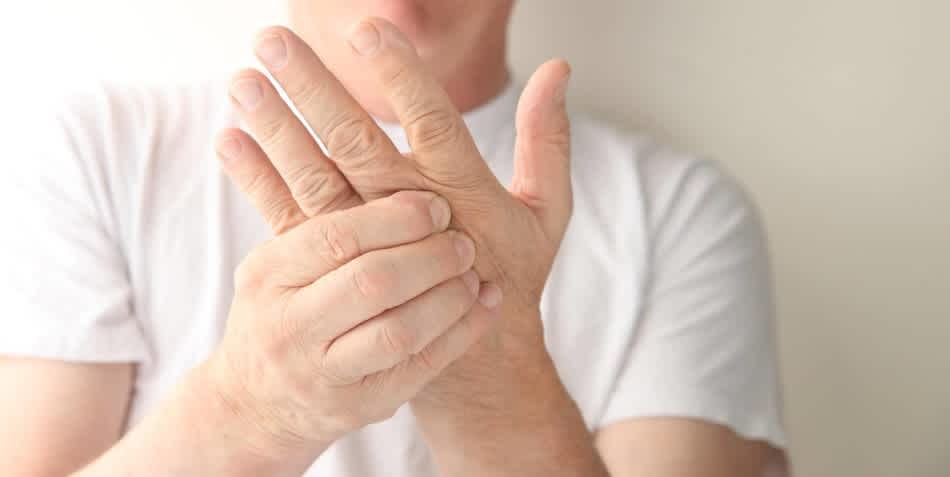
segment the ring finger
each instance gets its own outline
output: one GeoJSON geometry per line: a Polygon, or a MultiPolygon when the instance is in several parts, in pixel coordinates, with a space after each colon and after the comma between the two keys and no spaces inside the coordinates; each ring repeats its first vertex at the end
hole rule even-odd
{"type": "Polygon", "coordinates": [[[337,377],[355,380],[367,375],[393,367],[419,352],[440,336],[469,311],[478,294],[480,286],[477,274],[472,270],[462,276],[444,283],[408,302],[359,325],[338,338],[329,347],[324,357],[324,368],[337,377]]]}

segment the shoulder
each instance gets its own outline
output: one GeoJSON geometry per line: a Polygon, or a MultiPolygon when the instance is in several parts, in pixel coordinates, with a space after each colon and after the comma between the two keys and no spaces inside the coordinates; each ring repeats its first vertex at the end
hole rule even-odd
{"type": "Polygon", "coordinates": [[[215,127],[235,123],[234,117],[221,84],[213,81],[198,81],[187,84],[162,86],[97,82],[90,81],[45,91],[25,91],[13,103],[14,107],[7,110],[4,120],[16,125],[25,147],[48,146],[61,150],[67,147],[83,157],[100,159],[114,154],[127,158],[160,144],[208,133],[215,127]]]}
{"type": "Polygon", "coordinates": [[[210,81],[178,86],[149,86],[94,82],[85,82],[54,90],[22,91],[11,107],[0,111],[0,129],[14,132],[4,151],[16,159],[0,179],[0,186],[5,189],[15,189],[20,197],[31,197],[34,205],[55,203],[71,210],[84,209],[89,216],[96,216],[116,227],[146,194],[170,183],[173,189],[191,176],[205,174],[205,169],[194,167],[198,160],[209,156],[215,131],[234,122],[225,90],[210,81]]]}
{"type": "Polygon", "coordinates": [[[736,214],[757,216],[753,201],[739,181],[720,163],[657,141],[646,134],[626,130],[588,116],[578,115],[572,118],[575,173],[580,182],[597,184],[596,190],[606,193],[612,183],[619,188],[636,191],[636,198],[644,213],[645,226],[652,229],[664,226],[663,219],[671,214],[687,214],[695,218],[724,219],[736,214]]]}

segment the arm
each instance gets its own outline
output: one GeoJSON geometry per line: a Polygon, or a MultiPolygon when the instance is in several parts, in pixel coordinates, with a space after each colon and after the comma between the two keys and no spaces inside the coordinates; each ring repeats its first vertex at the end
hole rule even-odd
{"type": "Polygon", "coordinates": [[[5,469],[5,475],[41,477],[61,476],[76,470],[91,461],[114,444],[121,434],[130,397],[134,364],[85,364],[36,359],[0,357],[0,422],[4,423],[0,437],[0,468],[5,469]]]}
{"type": "MultiPolygon", "coordinates": [[[[29,393],[38,392],[42,403],[17,419],[18,427],[31,430],[35,437],[25,446],[14,436],[1,442],[0,455],[11,461],[5,472],[64,475],[104,451],[80,476],[143,475],[206,476],[299,475],[333,442],[350,431],[388,417],[453,360],[458,358],[496,320],[490,307],[469,312],[479,293],[478,280],[469,269],[476,256],[471,241],[459,232],[445,232],[451,213],[444,201],[430,193],[406,192],[345,211],[306,220],[256,250],[242,263],[236,275],[236,292],[225,336],[209,360],[188,375],[162,405],[107,451],[120,431],[128,398],[130,365],[113,366],[101,375],[90,375],[88,365],[71,370],[70,382],[57,382],[54,368],[72,365],[52,364],[30,384],[29,393]],[[77,400],[57,394],[58,390],[79,392],[77,400]],[[59,436],[50,448],[39,436],[59,436]],[[85,437],[89,429],[95,429],[95,440],[85,437]],[[97,430],[104,415],[109,425],[97,430]],[[65,434],[57,426],[70,423],[65,434]]],[[[9,397],[20,374],[34,370],[22,364],[4,370],[5,396],[0,414],[17,415],[18,403],[9,397]]],[[[239,180],[257,178],[253,154],[239,164],[228,164],[229,172],[239,180]]],[[[261,203],[274,204],[272,189],[261,203]]],[[[289,214],[267,208],[283,218],[289,214]]]]}
{"type": "Polygon", "coordinates": [[[655,149],[651,155],[640,157],[637,163],[646,200],[645,213],[649,242],[650,281],[644,285],[645,305],[625,369],[619,374],[596,437],[598,447],[614,476],[775,476],[788,475],[783,452],[773,446],[785,442],[781,424],[778,374],[772,332],[772,292],[765,235],[756,211],[738,184],[713,164],[681,156],[668,150],[655,149]]]}
{"type": "MultiPolygon", "coordinates": [[[[85,467],[77,476],[116,475],[209,475],[235,476],[279,475],[276,470],[288,470],[287,463],[274,462],[254,453],[241,439],[215,437],[233,435],[222,431],[229,428],[237,431],[238,420],[199,379],[187,379],[161,410],[148,418],[116,447],[122,433],[130,397],[134,364],[88,364],[0,357],[0,421],[8,432],[0,434],[0,467],[10,477],[62,477],[85,467]],[[201,467],[200,471],[182,468],[183,461],[201,467]],[[108,456],[86,466],[108,451],[108,456]]],[[[311,462],[303,460],[292,467],[294,471],[283,475],[300,475],[311,462]]]]}
{"type": "Polygon", "coordinates": [[[779,452],[763,442],[744,439],[726,427],[699,420],[680,418],[640,418],[609,425],[596,433],[596,446],[613,477],[659,476],[668,477],[765,477],[768,463],[774,461],[779,452]]]}
{"type": "MultiPolygon", "coordinates": [[[[494,371],[475,371],[473,366],[462,367],[460,363],[440,378],[439,387],[421,395],[412,401],[413,408],[441,475],[454,477],[541,476],[607,477],[607,470],[594,446],[594,441],[576,405],[563,386],[549,357],[543,352],[512,352],[498,353],[505,357],[487,367],[494,371]]],[[[538,350],[539,346],[519,347],[523,350],[538,350]]]]}
{"type": "MultiPolygon", "coordinates": [[[[253,434],[246,417],[227,404],[227,400],[210,385],[214,378],[205,366],[192,371],[174,390],[171,397],[116,444],[107,450],[94,462],[73,475],[77,477],[88,477],[122,475],[129,476],[163,475],[174,476],[218,476],[251,477],[260,475],[293,477],[301,475],[313,461],[330,443],[314,443],[308,451],[285,449],[275,452],[262,441],[249,440],[248,436],[253,434]]],[[[70,452],[69,444],[65,444],[61,450],[70,452]]],[[[49,473],[50,476],[60,476],[64,473],[49,473]]]]}

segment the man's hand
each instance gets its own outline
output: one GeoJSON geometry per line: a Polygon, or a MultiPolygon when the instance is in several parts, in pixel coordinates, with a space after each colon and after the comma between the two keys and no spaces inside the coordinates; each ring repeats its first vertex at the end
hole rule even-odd
{"type": "MultiPolygon", "coordinates": [[[[387,418],[475,342],[496,321],[485,307],[469,312],[479,293],[479,279],[470,269],[476,255],[473,243],[461,232],[445,231],[451,215],[446,201],[432,193],[407,191],[363,205],[307,220],[253,251],[236,272],[236,294],[223,341],[203,369],[214,395],[247,426],[241,430],[254,450],[276,459],[309,454],[311,461],[328,445],[351,430],[387,418]]],[[[254,167],[269,165],[250,154],[225,161],[225,167],[242,185],[251,186],[254,182],[242,181],[254,167]]]]}
{"type": "MultiPolygon", "coordinates": [[[[305,43],[286,29],[271,29],[261,35],[256,52],[326,147],[326,156],[263,75],[252,70],[238,74],[231,92],[237,107],[276,169],[267,177],[258,176],[254,183],[288,183],[292,195],[318,212],[352,200],[351,190],[367,201],[401,190],[431,190],[446,198],[453,209],[453,226],[473,237],[478,251],[474,267],[483,281],[499,283],[504,294],[503,319],[496,331],[413,398],[413,408],[445,475],[460,475],[465,467],[489,474],[505,472],[499,447],[516,444],[523,460],[507,462],[541,475],[561,465],[557,456],[579,454],[570,458],[587,476],[603,472],[580,414],[561,385],[545,348],[539,309],[540,297],[571,214],[570,135],[564,97],[570,70],[564,62],[554,61],[542,66],[528,84],[519,106],[514,181],[510,190],[499,184],[480,154],[461,117],[438,82],[429,75],[408,40],[390,24],[376,18],[358,25],[351,37],[353,52],[364,64],[405,129],[412,152],[404,157],[305,43]],[[501,439],[495,426],[506,425],[510,431],[501,439]],[[547,448],[529,450],[541,441],[547,448]]],[[[272,206],[270,216],[288,216],[280,206],[272,206]]],[[[487,299],[488,304],[501,299],[500,293],[487,299]]]]}
{"type": "Polygon", "coordinates": [[[516,160],[516,177],[510,192],[500,185],[480,155],[460,115],[439,83],[429,75],[408,41],[391,24],[379,19],[362,24],[352,39],[362,50],[368,74],[378,77],[380,87],[406,131],[413,152],[407,158],[400,154],[381,130],[303,41],[286,29],[276,28],[263,33],[256,52],[327,148],[326,156],[262,74],[252,71],[239,73],[231,91],[240,113],[299,202],[310,204],[310,209],[317,212],[352,202],[350,189],[367,201],[401,190],[431,190],[447,198],[453,209],[453,227],[471,234],[479,250],[476,268],[483,280],[501,283],[507,300],[523,309],[535,309],[571,212],[569,161],[569,126],[563,103],[570,68],[560,60],[545,65],[536,73],[523,96],[518,123],[520,138],[516,160]]]}

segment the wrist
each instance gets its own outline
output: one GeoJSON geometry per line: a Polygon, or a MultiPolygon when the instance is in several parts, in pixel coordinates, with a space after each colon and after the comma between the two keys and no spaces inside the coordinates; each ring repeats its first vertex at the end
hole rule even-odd
{"type": "MultiPolygon", "coordinates": [[[[228,372],[222,372],[221,364],[212,359],[191,371],[184,381],[178,404],[190,425],[195,437],[201,441],[208,461],[222,463],[236,475],[301,475],[331,443],[303,442],[305,441],[283,437],[272,417],[258,410],[250,403],[245,393],[228,372]]],[[[233,475],[226,471],[219,475],[233,475]]]]}
{"type": "MultiPolygon", "coordinates": [[[[463,476],[471,475],[496,476],[519,474],[528,476],[552,475],[561,470],[590,467],[596,456],[591,435],[576,404],[565,390],[551,364],[531,373],[530,382],[514,384],[509,392],[474,402],[465,397],[453,403],[441,403],[437,406],[412,404],[425,440],[429,445],[441,474],[463,476]],[[471,469],[479,469],[477,474],[471,473],[471,469]]],[[[589,475],[572,473],[564,475],[589,475]]]]}
{"type": "MultiPolygon", "coordinates": [[[[521,350],[515,355],[489,354],[467,357],[467,359],[484,361],[473,367],[446,374],[411,401],[412,408],[421,425],[429,434],[479,440],[490,436],[497,441],[499,426],[513,432],[532,434],[543,431],[550,422],[547,416],[574,404],[562,385],[549,355],[543,348],[539,350],[521,350]]],[[[501,345],[501,337],[491,337],[494,341],[487,346],[501,345]]]]}

